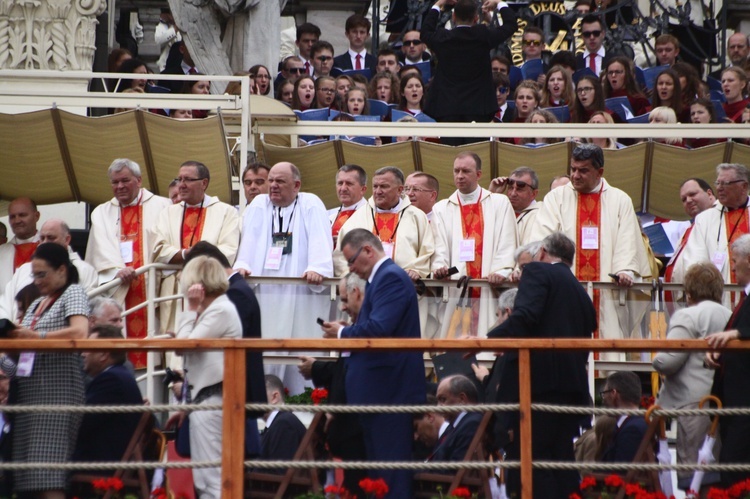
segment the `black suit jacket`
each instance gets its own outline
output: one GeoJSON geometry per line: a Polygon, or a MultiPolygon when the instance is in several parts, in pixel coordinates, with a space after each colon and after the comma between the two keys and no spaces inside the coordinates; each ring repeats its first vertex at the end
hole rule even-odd
{"type": "MultiPolygon", "coordinates": [[[[596,327],[596,314],[591,300],[569,268],[563,263],[554,264],[534,262],[524,268],[513,310],[508,319],[488,333],[488,338],[590,338],[596,327]]],[[[548,350],[531,352],[531,378],[532,400],[542,402],[546,395],[554,394],[559,401],[559,395],[567,394],[567,402],[582,405],[588,403],[587,352],[570,352],[548,350]]],[[[502,381],[498,393],[498,400],[504,402],[518,402],[518,351],[507,351],[503,368],[502,381]]]]}
{"type": "MultiPolygon", "coordinates": [[[[334,58],[334,67],[338,68],[342,70],[350,70],[354,69],[350,56],[347,48],[347,51],[334,58]]],[[[377,62],[377,58],[370,53],[366,53],[365,58],[363,62],[363,69],[366,68],[371,70],[374,74],[376,71],[377,62]]]]}
{"type": "MultiPolygon", "coordinates": [[[[230,286],[226,293],[228,298],[235,306],[241,319],[243,334],[243,338],[261,338],[261,314],[258,302],[251,288],[239,274],[235,273],[229,278],[230,286]]],[[[246,400],[250,403],[258,403],[263,404],[267,403],[267,397],[265,387],[262,352],[258,351],[246,351],[246,400]]],[[[256,418],[261,416],[263,412],[251,412],[247,411],[247,418],[256,418]]]]}
{"type": "MultiPolygon", "coordinates": [[[[337,456],[344,454],[349,455],[345,449],[358,449],[362,447],[362,429],[359,422],[359,415],[355,414],[340,413],[335,415],[328,426],[327,439],[331,452],[337,456]]],[[[325,387],[328,391],[328,402],[332,404],[347,404],[345,388],[346,363],[344,358],[340,358],[336,361],[317,361],[313,363],[312,372],[312,382],[317,387],[325,387]]]]}
{"type": "MultiPolygon", "coordinates": [[[[265,429],[261,434],[261,452],[260,459],[267,460],[291,460],[298,448],[304,436],[306,429],[297,416],[290,412],[284,411],[279,411],[270,426],[265,429]]],[[[280,474],[285,472],[285,469],[268,469],[267,472],[280,474]]]]}
{"type": "Polygon", "coordinates": [[[466,413],[452,432],[443,442],[438,444],[429,461],[462,461],[464,458],[470,444],[475,435],[483,416],[479,413],[466,413]]]}
{"type": "MultiPolygon", "coordinates": [[[[579,52],[576,56],[576,70],[580,70],[588,67],[588,61],[583,59],[583,54],[579,52]]],[[[610,60],[614,57],[610,52],[605,50],[605,54],[603,58],[602,67],[602,71],[606,71],[606,67],[610,60]]]]}
{"type": "MultiPolygon", "coordinates": [[[[73,457],[73,461],[119,461],[122,457],[131,438],[141,418],[141,413],[94,414],[88,413],[83,416],[73,457]]],[[[142,395],[132,374],[123,365],[115,365],[94,377],[86,390],[85,397],[85,405],[108,405],[112,404],[125,405],[143,405],[142,395]]]]}
{"type": "MultiPolygon", "coordinates": [[[[158,85],[169,89],[171,93],[181,93],[185,83],[184,81],[168,80],[160,80],[158,85]]],[[[181,65],[181,62],[175,66],[167,67],[159,74],[176,75],[185,75],[181,65]]]]}
{"type": "Polygon", "coordinates": [[[468,27],[460,27],[449,30],[438,27],[440,12],[432,8],[425,18],[420,36],[437,57],[438,62],[426,101],[425,113],[436,119],[453,115],[493,115],[498,109],[491,71],[490,50],[496,47],[512,35],[517,29],[516,14],[509,8],[504,8],[499,11],[503,21],[502,27],[491,27],[481,24],[468,27]]]}
{"type": "MultiPolygon", "coordinates": [[[[750,376],[750,353],[746,351],[727,351],[721,353],[721,368],[715,373],[713,390],[713,394],[719,397],[725,407],[750,407],[750,389],[746,386],[750,376]]],[[[745,299],[741,306],[737,311],[728,329],[738,329],[739,337],[744,340],[750,339],[750,299],[745,299]]]]}
{"type": "Polygon", "coordinates": [[[612,463],[629,463],[633,461],[640,445],[647,430],[647,424],[643,416],[629,416],[615,432],[612,443],[606,449],[602,456],[602,461],[612,463]]]}

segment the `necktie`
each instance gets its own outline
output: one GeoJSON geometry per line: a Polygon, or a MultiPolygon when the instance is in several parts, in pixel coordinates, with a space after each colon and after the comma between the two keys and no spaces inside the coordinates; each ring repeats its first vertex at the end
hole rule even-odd
{"type": "Polygon", "coordinates": [[[502,109],[499,109],[498,114],[498,120],[501,121],[502,121],[503,112],[502,109]]]}
{"type": "Polygon", "coordinates": [[[747,296],[744,290],[741,294],[739,302],[735,308],[725,329],[729,329],[733,326],[739,311],[743,305],[745,300],[747,296]]]}
{"type": "Polygon", "coordinates": [[[194,75],[198,73],[198,72],[196,68],[191,66],[188,72],[188,74],[194,75]]]}
{"type": "Polygon", "coordinates": [[[355,65],[355,69],[357,70],[361,70],[362,68],[361,60],[362,56],[359,54],[357,54],[355,58],[356,63],[355,65]]]}
{"type": "Polygon", "coordinates": [[[310,66],[309,62],[305,62],[304,66],[306,75],[307,74],[310,74],[310,66]]]}
{"type": "Polygon", "coordinates": [[[596,55],[595,53],[591,53],[590,55],[589,53],[589,67],[596,75],[596,55]]]}

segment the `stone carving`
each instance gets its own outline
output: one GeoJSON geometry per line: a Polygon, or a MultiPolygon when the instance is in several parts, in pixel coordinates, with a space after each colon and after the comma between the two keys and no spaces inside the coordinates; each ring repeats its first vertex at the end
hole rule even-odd
{"type": "Polygon", "coordinates": [[[0,69],[91,70],[95,48],[96,17],[106,10],[106,0],[0,0],[0,69]]]}

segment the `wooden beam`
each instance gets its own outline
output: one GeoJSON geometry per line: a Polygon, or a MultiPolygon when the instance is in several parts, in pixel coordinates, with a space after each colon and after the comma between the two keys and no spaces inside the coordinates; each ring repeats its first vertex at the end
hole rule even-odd
{"type": "Polygon", "coordinates": [[[531,384],[530,361],[530,353],[529,349],[520,349],[518,355],[519,359],[519,373],[520,435],[513,438],[519,438],[521,467],[520,471],[521,479],[521,499],[533,499],[532,476],[532,432],[531,409],[531,384]]]}
{"type": "Polygon", "coordinates": [[[244,471],[245,415],[245,386],[246,382],[245,365],[245,352],[241,349],[225,349],[224,354],[224,371],[223,396],[222,461],[222,497],[226,499],[243,499],[244,471]]]}

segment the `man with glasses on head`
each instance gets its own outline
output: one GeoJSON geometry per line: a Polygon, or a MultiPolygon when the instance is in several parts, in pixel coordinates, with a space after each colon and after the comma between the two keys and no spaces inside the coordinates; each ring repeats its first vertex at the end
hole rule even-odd
{"type": "MultiPolygon", "coordinates": [[[[453,170],[454,183],[457,189],[449,198],[441,201],[436,205],[433,223],[436,233],[436,253],[433,264],[433,276],[438,279],[446,278],[450,267],[457,267],[459,271],[454,278],[468,276],[474,279],[487,279],[493,284],[500,284],[508,278],[514,266],[513,254],[517,244],[516,225],[512,207],[506,196],[492,193],[480,187],[478,182],[482,174],[482,162],[480,157],[472,152],[462,152],[454,159],[453,170]]],[[[473,287],[470,291],[473,310],[471,328],[472,336],[484,334],[494,322],[495,304],[491,293],[473,287]]],[[[457,289],[452,288],[454,305],[458,298],[457,289]]],[[[450,315],[443,323],[445,333],[450,322],[450,315]]],[[[447,306],[447,312],[452,314],[455,307],[447,306]]]]}
{"type": "MultiPolygon", "coordinates": [[[[152,252],[156,242],[153,231],[160,213],[172,204],[169,199],[156,195],[142,187],[141,167],[130,159],[120,158],[113,161],[108,170],[108,175],[114,196],[111,200],[98,206],[91,214],[91,222],[85,260],[98,272],[98,284],[101,285],[119,277],[123,282],[114,293],[113,298],[127,309],[144,302],[146,298],[147,275],[135,276],[135,270],[153,262],[152,252]]],[[[128,338],[145,338],[148,328],[146,309],[144,308],[130,314],[126,320],[125,330],[128,338]]],[[[145,352],[132,352],[131,358],[138,369],[145,366],[145,352]]]]}
{"type": "Polygon", "coordinates": [[[607,53],[603,44],[605,37],[605,32],[604,25],[599,15],[595,14],[589,14],[584,16],[581,22],[581,30],[585,48],[583,53],[576,54],[576,70],[587,68],[591,69],[597,78],[605,67],[612,56],[607,53]]]}
{"type": "Polygon", "coordinates": [[[536,201],[539,181],[536,172],[531,168],[523,166],[514,170],[509,177],[500,177],[492,180],[489,191],[507,195],[515,213],[518,238],[520,244],[526,244],[530,242],[531,229],[541,204],[536,201]]]}
{"type": "MultiPolygon", "coordinates": [[[[169,206],[160,213],[155,228],[155,241],[153,249],[153,261],[157,263],[183,264],[187,255],[193,246],[200,241],[205,241],[217,246],[230,262],[234,261],[239,243],[239,219],[237,211],[234,207],[206,194],[210,179],[209,169],[202,163],[195,161],[186,161],[180,166],[176,181],[179,189],[180,203],[169,206]]],[[[161,328],[169,331],[174,324],[175,314],[181,306],[181,301],[177,301],[176,308],[173,302],[165,302],[160,305],[161,328]]],[[[174,273],[164,273],[161,289],[161,296],[178,294],[178,280],[174,273]]]]}
{"type": "MultiPolygon", "coordinates": [[[[696,216],[694,225],[684,250],[684,267],[688,268],[692,264],[704,261],[710,261],[715,264],[721,273],[725,283],[737,283],[732,252],[732,243],[742,235],[750,233],[750,215],[748,211],[748,198],[749,176],[748,170],[744,165],[735,163],[723,163],[716,167],[717,177],[714,190],[718,202],[696,216]]],[[[730,308],[733,308],[732,298],[739,299],[739,293],[725,293],[723,303],[730,308]]]]}
{"type": "MultiPolygon", "coordinates": [[[[571,183],[552,190],[545,197],[533,227],[530,240],[540,240],[554,232],[561,231],[576,243],[576,253],[572,268],[579,281],[607,281],[610,275],[616,275],[616,283],[622,287],[630,287],[637,280],[651,276],[651,272],[638,220],[630,197],[624,192],[608,184],[604,177],[604,156],[601,148],[594,144],[580,144],[573,150],[570,169],[571,183]]],[[[599,314],[599,337],[613,339],[629,337],[641,312],[642,304],[631,300],[626,307],[619,306],[619,292],[612,290],[595,291],[594,302],[599,314]]],[[[603,360],[625,360],[624,354],[607,352],[600,355],[603,360]]]]}
{"type": "Polygon", "coordinates": [[[355,212],[367,202],[364,196],[367,189],[367,175],[364,169],[358,165],[351,164],[341,166],[336,175],[336,192],[340,207],[332,209],[328,211],[334,245],[335,246],[339,231],[344,224],[355,212]]]}

